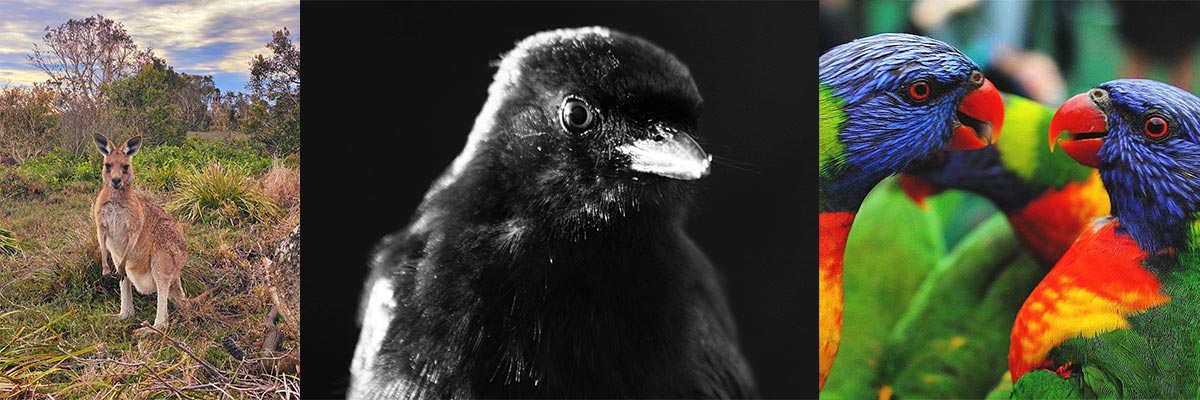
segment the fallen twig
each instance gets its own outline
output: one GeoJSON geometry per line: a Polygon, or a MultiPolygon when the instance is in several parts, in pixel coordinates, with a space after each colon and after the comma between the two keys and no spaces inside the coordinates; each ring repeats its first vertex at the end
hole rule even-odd
{"type": "Polygon", "coordinates": [[[211,372],[223,378],[224,374],[218,369],[196,355],[188,348],[178,341],[168,336],[162,331],[154,327],[146,321],[143,321],[141,325],[142,327],[150,329],[160,334],[162,338],[168,340],[173,346],[182,351],[198,362],[211,372]]]}
{"type": "Polygon", "coordinates": [[[183,393],[178,390],[178,389],[171,385],[163,379],[156,373],[146,365],[143,363],[140,365],[154,378],[160,383],[168,388],[174,392],[178,397],[183,398],[183,393]]]}

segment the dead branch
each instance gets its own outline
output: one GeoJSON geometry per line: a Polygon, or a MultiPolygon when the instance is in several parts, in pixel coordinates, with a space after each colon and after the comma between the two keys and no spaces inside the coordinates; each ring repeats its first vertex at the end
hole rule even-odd
{"type": "Polygon", "coordinates": [[[148,321],[143,321],[141,325],[142,327],[151,329],[155,332],[160,334],[162,338],[168,340],[173,346],[182,351],[198,362],[211,372],[224,379],[224,374],[218,369],[196,355],[184,345],[178,341],[166,335],[166,333],[154,327],[148,321]]]}

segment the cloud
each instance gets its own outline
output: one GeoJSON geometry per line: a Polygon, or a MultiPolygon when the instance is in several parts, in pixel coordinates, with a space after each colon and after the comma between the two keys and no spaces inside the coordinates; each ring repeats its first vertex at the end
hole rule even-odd
{"type": "MultiPolygon", "coordinates": [[[[191,74],[232,76],[241,75],[248,77],[249,61],[253,55],[268,52],[264,46],[271,40],[272,32],[288,27],[293,41],[299,44],[299,0],[231,1],[208,1],[204,0],[172,1],[143,0],[136,2],[112,0],[56,1],[16,0],[4,6],[4,18],[0,18],[0,84],[10,78],[13,85],[25,85],[45,80],[45,76],[26,62],[26,56],[32,52],[34,43],[40,44],[46,26],[55,27],[71,19],[79,19],[98,14],[121,23],[139,47],[150,48],[177,71],[191,74]]],[[[229,83],[222,90],[242,90],[241,84],[233,85],[232,79],[221,79],[229,83]]]]}
{"type": "Polygon", "coordinates": [[[46,81],[47,77],[42,71],[35,69],[0,69],[0,87],[16,86],[27,87],[32,85],[33,83],[46,81]]]}

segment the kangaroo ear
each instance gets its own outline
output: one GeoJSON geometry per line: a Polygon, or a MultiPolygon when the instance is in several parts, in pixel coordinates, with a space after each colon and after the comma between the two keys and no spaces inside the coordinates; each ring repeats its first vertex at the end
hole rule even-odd
{"type": "Polygon", "coordinates": [[[136,136],[127,140],[124,146],[125,150],[124,151],[126,155],[131,157],[140,149],[142,137],[140,136],[136,136]]]}
{"type": "Polygon", "coordinates": [[[106,156],[112,151],[110,140],[102,134],[97,133],[93,135],[94,143],[97,148],[102,155],[106,156]]]}

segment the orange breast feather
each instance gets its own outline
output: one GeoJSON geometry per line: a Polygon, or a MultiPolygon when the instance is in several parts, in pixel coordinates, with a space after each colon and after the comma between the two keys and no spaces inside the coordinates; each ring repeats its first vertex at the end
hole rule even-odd
{"type": "Polygon", "coordinates": [[[1049,188],[1026,207],[1009,213],[1008,217],[1015,233],[1025,247],[1030,250],[1037,260],[1047,267],[1054,265],[1096,218],[1109,214],[1110,208],[1109,199],[1097,172],[1093,172],[1084,182],[1068,182],[1061,190],[1049,188]]]}
{"type": "Polygon", "coordinates": [[[843,312],[843,300],[842,271],[845,246],[854,217],[854,212],[829,212],[819,214],[819,336],[820,342],[819,353],[819,388],[822,387],[831,368],[839,346],[843,312]]]}
{"type": "Polygon", "coordinates": [[[1115,233],[1116,219],[1103,219],[1087,229],[1027,298],[1017,315],[1011,336],[1009,365],[1013,383],[1026,373],[1042,366],[1052,348],[1065,340],[1076,337],[1090,337],[1113,330],[1128,328],[1128,316],[1168,302],[1170,298],[1160,291],[1161,282],[1141,265],[1145,255],[1128,235],[1115,233]]]}

